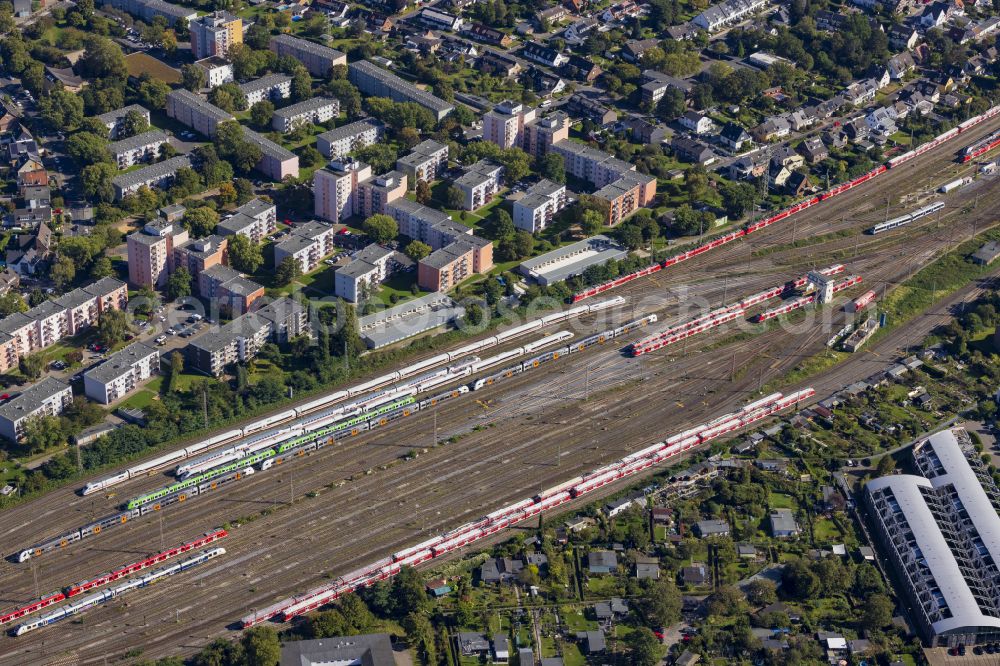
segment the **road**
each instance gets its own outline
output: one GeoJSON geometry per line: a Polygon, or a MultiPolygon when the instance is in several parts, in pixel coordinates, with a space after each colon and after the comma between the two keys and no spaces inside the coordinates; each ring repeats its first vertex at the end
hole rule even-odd
{"type": "MultiPolygon", "coordinates": [[[[88,664],[119,656],[133,646],[144,645],[146,657],[191,653],[218,635],[233,635],[232,623],[245,613],[339,575],[436,532],[459,524],[745,403],[761,385],[778,380],[822,348],[844,314],[826,307],[794,325],[723,330],[636,360],[622,355],[620,345],[597,347],[403,420],[397,425],[330,447],[308,462],[254,475],[239,484],[108,531],[106,535],[21,565],[0,562],[0,597],[9,607],[72,581],[77,581],[227,522],[234,528],[225,545],[230,554],[210,566],[88,612],[80,625],[70,622],[18,639],[0,637],[0,664],[88,664]],[[424,446],[428,451],[405,463],[401,457],[424,446]]],[[[876,188],[863,188],[801,214],[793,232],[819,239],[807,248],[788,248],[790,226],[776,225],[751,238],[618,289],[630,301],[612,316],[618,321],[657,311],[664,326],[696,307],[713,307],[801,274],[806,269],[840,261],[872,283],[890,288],[959,240],[977,220],[1000,220],[1000,192],[984,187],[974,216],[961,212],[977,195],[972,189],[949,195],[946,214],[879,237],[829,235],[835,230],[860,230],[884,213],[880,193],[891,190],[893,198],[916,193],[952,176],[955,145],[929,153],[911,168],[888,173],[876,188]]],[[[122,499],[164,484],[167,478],[157,475],[123,484],[115,498],[75,496],[68,488],[0,514],[0,540],[10,552],[110,512],[122,499]]],[[[948,308],[972,297],[983,286],[975,284],[890,334],[869,349],[809,381],[821,397],[887,366],[899,351],[915,343],[949,316],[948,308]]],[[[609,326],[603,314],[569,326],[579,336],[609,326]]],[[[1000,125],[1000,119],[979,131],[985,134],[1000,125]]]]}

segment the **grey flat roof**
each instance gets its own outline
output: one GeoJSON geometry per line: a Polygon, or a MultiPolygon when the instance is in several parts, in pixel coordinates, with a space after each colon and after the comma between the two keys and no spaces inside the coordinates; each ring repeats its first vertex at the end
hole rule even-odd
{"type": "Polygon", "coordinates": [[[373,118],[366,118],[341,126],[318,135],[318,137],[332,143],[333,142],[352,137],[373,129],[379,130],[384,128],[384,124],[373,118]]]}
{"type": "Polygon", "coordinates": [[[276,244],[275,247],[287,252],[292,253],[315,242],[318,237],[332,229],[332,225],[314,220],[293,228],[289,233],[289,237],[276,244]]]}
{"type": "Polygon", "coordinates": [[[241,277],[241,273],[230,267],[222,264],[217,264],[201,271],[201,274],[205,275],[217,281],[223,282],[236,278],[241,277]]]}
{"type": "Polygon", "coordinates": [[[191,166],[191,160],[186,156],[181,155],[170,158],[162,162],[156,163],[143,168],[116,176],[113,180],[113,184],[123,189],[133,185],[149,182],[175,173],[178,169],[191,166]]]}
{"type": "Polygon", "coordinates": [[[281,34],[271,37],[271,41],[277,43],[285,44],[312,54],[333,59],[338,59],[346,56],[341,52],[336,50],[304,39],[294,37],[290,35],[281,34]]]}
{"type": "Polygon", "coordinates": [[[337,270],[337,273],[356,278],[369,272],[374,268],[374,263],[388,256],[393,254],[393,251],[373,243],[367,246],[351,261],[337,270]]]}
{"type": "Polygon", "coordinates": [[[364,666],[395,666],[393,651],[389,636],[385,634],[371,634],[346,637],[335,637],[313,640],[288,641],[282,644],[280,666],[329,666],[334,664],[364,666]]]}
{"type": "Polygon", "coordinates": [[[426,156],[430,156],[439,151],[447,148],[447,145],[431,139],[428,139],[420,142],[411,149],[411,154],[414,153],[426,156]]]}
{"type": "Polygon", "coordinates": [[[109,383],[131,370],[134,364],[151,356],[159,354],[158,350],[142,342],[136,342],[109,356],[107,360],[85,372],[83,376],[105,384],[109,383]]]}
{"type": "Polygon", "coordinates": [[[199,111],[220,121],[235,119],[231,114],[210,103],[203,98],[185,89],[181,88],[172,91],[168,94],[168,98],[173,98],[187,106],[199,109],[199,111]]]}
{"type": "Polygon", "coordinates": [[[152,129],[146,132],[111,143],[108,148],[113,156],[125,151],[153,144],[164,143],[169,137],[166,132],[158,129],[152,129]]]}
{"type": "Polygon", "coordinates": [[[391,344],[449,323],[465,315],[465,308],[459,305],[452,299],[440,293],[433,293],[358,319],[361,336],[370,348],[377,348],[391,344]]]}
{"type": "Polygon", "coordinates": [[[116,122],[127,115],[129,111],[135,110],[138,111],[148,118],[149,116],[149,111],[140,105],[132,104],[113,111],[102,114],[97,117],[101,122],[106,124],[112,122],[116,122]]]}
{"type": "Polygon", "coordinates": [[[253,216],[259,215],[269,209],[275,208],[275,204],[264,200],[258,197],[255,197],[236,209],[235,213],[253,216]]]}
{"type": "Polygon", "coordinates": [[[218,233],[228,232],[228,234],[236,234],[250,226],[257,224],[254,218],[242,213],[237,213],[226,219],[221,221],[217,224],[216,231],[218,233]]]}
{"type": "Polygon", "coordinates": [[[211,235],[197,239],[191,239],[182,244],[178,245],[175,249],[182,249],[191,256],[205,258],[217,252],[222,242],[226,240],[224,236],[213,234],[211,235]]]}
{"type": "Polygon", "coordinates": [[[441,113],[447,113],[454,109],[453,105],[427,91],[423,90],[367,60],[351,62],[348,66],[358,72],[379,80],[383,85],[401,92],[415,102],[441,113]]]}
{"type": "Polygon", "coordinates": [[[17,396],[0,406],[0,417],[14,422],[38,410],[46,400],[57,394],[70,388],[67,384],[50,377],[47,377],[28,387],[17,396]]]}
{"type": "Polygon", "coordinates": [[[326,106],[339,105],[339,100],[326,97],[314,97],[285,107],[275,111],[273,115],[282,118],[290,118],[307,113],[311,113],[326,106]]]}
{"type": "Polygon", "coordinates": [[[613,258],[620,259],[627,256],[627,250],[604,235],[596,235],[521,263],[518,270],[542,284],[550,284],[580,274],[591,265],[601,264],[613,258]]]}
{"type": "Polygon", "coordinates": [[[254,80],[239,85],[240,90],[245,94],[248,94],[277,87],[286,83],[291,83],[292,77],[283,74],[271,73],[254,80]]]}
{"type": "Polygon", "coordinates": [[[455,184],[467,187],[474,187],[488,180],[491,180],[496,172],[502,170],[502,166],[487,160],[481,160],[467,168],[461,176],[455,180],[455,184]]]}
{"type": "Polygon", "coordinates": [[[263,154],[283,161],[289,159],[296,157],[295,154],[267,138],[248,128],[244,127],[243,130],[244,138],[260,147],[263,154]]]}

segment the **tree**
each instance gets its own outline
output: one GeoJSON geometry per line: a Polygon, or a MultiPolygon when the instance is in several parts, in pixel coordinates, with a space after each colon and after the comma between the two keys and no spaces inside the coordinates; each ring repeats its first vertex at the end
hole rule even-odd
{"type": "Polygon", "coordinates": [[[166,99],[171,90],[170,86],[165,81],[158,79],[148,79],[140,82],[138,92],[144,106],[155,109],[164,109],[166,105],[166,99]]]}
{"type": "Polygon", "coordinates": [[[494,214],[494,238],[500,240],[513,237],[516,232],[511,216],[504,209],[496,208],[494,214]]]}
{"type": "Polygon", "coordinates": [[[363,230],[375,243],[384,244],[393,239],[399,234],[398,224],[391,216],[384,214],[374,214],[366,219],[362,226],[363,230]]]}
{"type": "Polygon", "coordinates": [[[597,211],[588,209],[584,211],[581,216],[580,223],[581,230],[584,235],[589,237],[600,233],[605,225],[605,219],[597,211]]]}
{"type": "Polygon", "coordinates": [[[249,173],[260,160],[262,155],[261,148],[245,139],[242,126],[234,121],[227,121],[218,125],[216,134],[214,138],[215,146],[219,156],[229,161],[236,170],[242,173],[249,173]]]}
{"type": "Polygon", "coordinates": [[[884,594],[872,594],[865,599],[863,610],[863,619],[864,625],[870,629],[880,629],[888,625],[892,622],[892,613],[895,606],[890,599],[884,594]]]}
{"type": "Polygon", "coordinates": [[[76,265],[70,257],[66,256],[60,256],[55,262],[50,269],[50,276],[57,288],[62,289],[68,284],[72,282],[76,274],[76,265]]]}
{"type": "Polygon", "coordinates": [[[126,336],[130,333],[129,316],[125,311],[115,309],[111,309],[101,313],[98,328],[98,335],[100,340],[105,347],[111,347],[125,340],[126,336]]]}
{"type": "Polygon", "coordinates": [[[107,139],[95,134],[87,132],[77,132],[66,141],[66,152],[84,166],[102,162],[110,162],[111,158],[108,148],[109,143],[107,139]]]}
{"type": "Polygon", "coordinates": [[[381,173],[391,170],[395,165],[398,153],[394,145],[387,143],[375,143],[351,152],[361,161],[371,165],[373,173],[381,173]]]}
{"type": "Polygon", "coordinates": [[[517,182],[526,177],[530,172],[530,158],[524,151],[519,148],[509,148],[501,152],[498,161],[504,168],[503,178],[509,184],[517,182]]]}
{"type": "Polygon", "coordinates": [[[206,76],[204,70],[200,67],[194,64],[184,64],[181,69],[181,83],[184,88],[192,92],[196,92],[202,88],[206,82],[206,76]]]}
{"type": "Polygon", "coordinates": [[[656,116],[666,122],[671,122],[685,113],[687,106],[684,92],[673,87],[668,87],[663,96],[657,104],[655,111],[656,116]]]}
{"type": "Polygon", "coordinates": [[[349,358],[355,357],[367,348],[360,337],[356,309],[353,305],[348,304],[342,300],[338,300],[335,312],[338,319],[331,323],[335,326],[333,333],[330,337],[331,352],[338,356],[345,355],[349,358]]]}
{"type": "Polygon", "coordinates": [[[239,271],[250,274],[255,273],[263,263],[264,259],[261,247],[250,238],[242,234],[237,234],[229,237],[228,252],[231,266],[239,271]]]}
{"type": "Polygon", "coordinates": [[[659,641],[651,630],[646,627],[640,627],[628,637],[628,642],[631,649],[631,663],[635,666],[656,666],[662,657],[663,653],[663,648],[659,641]]]}
{"type": "Polygon", "coordinates": [[[258,626],[245,631],[241,641],[246,657],[246,665],[251,666],[276,666],[280,660],[281,650],[277,632],[274,628],[266,626],[258,626]]]}
{"type": "Polygon", "coordinates": [[[126,60],[121,48],[114,42],[107,38],[96,36],[91,38],[83,57],[78,61],[77,66],[82,76],[89,79],[98,79],[111,78],[125,81],[128,75],[126,60]]]}
{"type": "Polygon", "coordinates": [[[756,190],[750,183],[734,182],[726,180],[722,182],[719,190],[723,200],[723,205],[728,216],[735,219],[741,218],[753,208],[756,198],[756,190]]]}
{"type": "Polygon", "coordinates": [[[414,567],[404,566],[392,582],[392,596],[393,614],[398,618],[403,618],[410,614],[419,613],[427,607],[429,602],[421,574],[414,567]]]}
{"type": "Polygon", "coordinates": [[[437,664],[436,654],[435,631],[429,619],[424,613],[410,613],[403,620],[401,624],[406,634],[409,647],[416,649],[425,664],[437,664]]]}
{"type": "Polygon", "coordinates": [[[37,354],[19,358],[19,368],[20,372],[30,379],[38,379],[41,375],[44,368],[44,360],[42,356],[37,354]]]}
{"type": "Polygon", "coordinates": [[[432,197],[432,192],[428,183],[421,179],[416,182],[415,189],[415,197],[417,202],[425,205],[431,201],[432,197]]]}
{"type": "Polygon", "coordinates": [[[250,118],[252,123],[259,128],[266,128],[270,127],[275,108],[273,103],[268,100],[263,100],[254,104],[250,110],[250,118]]]}
{"type": "Polygon", "coordinates": [[[190,296],[192,292],[192,286],[193,278],[188,269],[184,267],[180,267],[170,275],[166,284],[166,293],[169,299],[174,300],[185,297],[190,296]]]}
{"type": "Polygon", "coordinates": [[[112,182],[118,172],[113,165],[106,163],[97,163],[84,168],[81,174],[82,186],[86,196],[106,202],[112,201],[116,195],[112,182]]]}
{"type": "Polygon", "coordinates": [[[24,438],[23,443],[33,452],[41,452],[61,444],[66,440],[63,432],[59,418],[55,416],[43,415],[28,418],[24,425],[24,438]]]}
{"type": "Polygon", "coordinates": [[[782,574],[784,589],[792,596],[799,599],[808,599],[814,597],[820,588],[821,582],[805,561],[797,558],[787,564],[782,574]]]}
{"type": "Polygon", "coordinates": [[[279,286],[286,286],[302,274],[302,270],[299,262],[293,256],[286,256],[280,263],[275,270],[275,283],[279,286]]]}
{"type": "Polygon", "coordinates": [[[679,620],[682,605],[681,594],[671,577],[664,576],[648,586],[640,604],[643,614],[650,625],[656,627],[664,627],[672,624],[679,620]]]}
{"type": "Polygon", "coordinates": [[[0,317],[5,317],[13,313],[24,312],[29,309],[27,304],[21,294],[15,291],[11,291],[0,297],[0,317]]]}
{"type": "Polygon", "coordinates": [[[738,589],[731,585],[722,585],[707,599],[707,607],[710,615],[721,616],[728,616],[742,613],[744,599],[743,595],[738,589]]]}
{"type": "Polygon", "coordinates": [[[219,193],[217,197],[219,203],[223,206],[230,206],[237,201],[237,193],[232,182],[224,182],[219,185],[219,193]]]}
{"type": "Polygon", "coordinates": [[[702,234],[710,228],[714,222],[714,217],[709,211],[700,211],[694,210],[689,204],[683,204],[675,210],[674,218],[670,226],[672,231],[679,235],[691,235],[702,234]]]}
{"type": "MultiPolygon", "coordinates": [[[[306,100],[312,97],[312,79],[305,67],[299,66],[292,75],[291,89],[291,93],[293,101],[298,102],[306,100]]],[[[322,19],[322,15],[318,15],[322,19]]]]}
{"type": "Polygon", "coordinates": [[[194,237],[199,238],[212,234],[218,224],[219,216],[216,211],[206,206],[202,206],[186,211],[182,221],[184,226],[189,230],[194,237]]]}
{"type": "Polygon", "coordinates": [[[233,182],[237,197],[236,202],[238,205],[242,205],[254,198],[255,194],[254,188],[251,181],[245,178],[238,178],[233,182]]]}
{"type": "Polygon", "coordinates": [[[226,82],[212,89],[209,93],[208,98],[211,103],[225,111],[232,113],[238,111],[243,111],[247,109],[248,105],[246,96],[236,84],[231,82],[226,82]]]}
{"type": "Polygon", "coordinates": [[[42,119],[52,127],[61,130],[68,130],[76,128],[84,119],[84,103],[82,98],[63,89],[56,89],[46,97],[40,98],[38,105],[42,119]]]}
{"type": "Polygon", "coordinates": [[[887,476],[893,473],[895,466],[895,462],[891,455],[886,454],[880,458],[876,469],[877,476],[887,476]]]}
{"type": "Polygon", "coordinates": [[[618,231],[618,238],[628,249],[634,251],[640,248],[643,243],[643,237],[641,229],[637,226],[632,224],[624,224],[618,231]]]}
{"type": "Polygon", "coordinates": [[[451,184],[446,191],[446,207],[454,209],[459,209],[463,207],[465,199],[463,192],[457,187],[451,184]]]}
{"type": "Polygon", "coordinates": [[[170,371],[167,379],[167,383],[165,389],[165,393],[170,394],[179,390],[179,378],[183,372],[184,368],[184,355],[178,351],[174,351],[171,355],[170,360],[170,371]]]}
{"type": "Polygon", "coordinates": [[[412,240],[406,247],[404,251],[407,256],[414,261],[419,261],[427,257],[432,252],[432,248],[428,245],[418,240],[412,240]]]}
{"type": "Polygon", "coordinates": [[[564,184],[566,180],[565,163],[563,156],[557,153],[552,152],[548,152],[541,160],[539,167],[540,174],[545,178],[556,183],[564,184]]]}
{"type": "Polygon", "coordinates": [[[134,109],[127,112],[120,125],[117,139],[127,138],[141,134],[149,130],[150,126],[144,114],[134,109]]]}
{"type": "Polygon", "coordinates": [[[765,579],[753,579],[747,586],[745,590],[748,601],[755,607],[761,607],[769,605],[773,603],[777,600],[776,587],[772,581],[765,579]]]}

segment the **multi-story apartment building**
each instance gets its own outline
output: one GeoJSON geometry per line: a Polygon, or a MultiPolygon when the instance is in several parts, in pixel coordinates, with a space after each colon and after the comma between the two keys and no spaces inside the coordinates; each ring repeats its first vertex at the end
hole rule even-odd
{"type": "Polygon", "coordinates": [[[769,5],[769,0],[725,0],[725,1],[707,8],[691,21],[694,25],[709,32],[715,32],[746,20],[769,5]]]}
{"type": "Polygon", "coordinates": [[[475,210],[489,203],[501,188],[503,168],[502,166],[488,160],[481,160],[466,169],[462,175],[454,181],[454,185],[462,192],[464,198],[463,203],[463,208],[470,211],[475,210]]]}
{"type": "Polygon", "coordinates": [[[314,200],[314,214],[319,217],[336,223],[351,216],[359,207],[357,203],[358,184],[372,176],[371,167],[365,163],[348,158],[341,160],[331,161],[327,166],[314,172],[313,186],[314,200]]]}
{"type": "Polygon", "coordinates": [[[0,406],[0,435],[11,441],[18,441],[23,437],[26,423],[32,419],[44,416],[59,416],[72,402],[72,390],[69,385],[48,376],[35,384],[30,386],[18,395],[0,406]]]}
{"type": "Polygon", "coordinates": [[[345,157],[351,152],[381,141],[385,130],[384,124],[374,118],[365,118],[317,135],[317,150],[326,157],[335,160],[345,157]]]}
{"type": "Polygon", "coordinates": [[[181,244],[174,245],[172,270],[176,270],[182,267],[187,269],[196,282],[201,272],[213,266],[227,263],[228,238],[214,234],[200,239],[191,239],[181,244]]]}
{"type": "Polygon", "coordinates": [[[183,88],[174,90],[167,95],[166,112],[168,116],[210,138],[214,136],[218,125],[223,122],[235,119],[232,115],[211,104],[199,96],[183,88]]]}
{"type": "Polygon", "coordinates": [[[161,145],[169,142],[169,136],[161,130],[154,129],[131,137],[119,140],[109,144],[108,149],[119,169],[125,169],[141,162],[145,162],[158,157],[161,145]]]}
{"type": "Polygon", "coordinates": [[[599,189],[593,194],[609,203],[609,213],[606,223],[612,227],[640,207],[650,205],[656,196],[656,178],[635,172],[635,167],[604,152],[570,140],[565,140],[552,145],[552,151],[563,156],[566,172],[594,184],[599,189]]]}
{"type": "Polygon", "coordinates": [[[228,308],[231,314],[238,315],[249,311],[255,301],[264,296],[265,291],[263,286],[245,277],[237,271],[222,264],[217,264],[200,272],[198,278],[198,292],[201,297],[213,303],[221,310],[228,308]]]}
{"type": "Polygon", "coordinates": [[[276,230],[276,207],[273,203],[265,201],[259,198],[254,198],[234,211],[233,215],[219,222],[216,228],[216,233],[225,236],[240,234],[248,237],[255,243],[259,243],[276,230]]]}
{"type": "Polygon", "coordinates": [[[540,157],[545,155],[553,144],[568,139],[570,124],[568,116],[563,111],[556,111],[546,116],[535,119],[525,125],[523,150],[534,157],[540,157]]]}
{"type": "Polygon", "coordinates": [[[396,169],[404,173],[408,179],[408,183],[415,187],[416,183],[421,180],[429,183],[437,179],[447,167],[449,154],[448,145],[432,140],[425,140],[415,146],[409,154],[397,160],[396,169]]]}
{"type": "Polygon", "coordinates": [[[542,179],[528,189],[523,197],[513,202],[513,222],[516,228],[533,233],[537,233],[547,227],[552,221],[557,213],[566,206],[566,189],[565,185],[542,179]]]}
{"type": "Polygon", "coordinates": [[[115,200],[120,201],[125,197],[136,192],[142,187],[165,187],[173,180],[178,170],[182,168],[189,168],[193,165],[187,156],[179,155],[157,163],[152,164],[137,170],[118,175],[111,181],[115,192],[115,200]]]}
{"type": "Polygon", "coordinates": [[[363,95],[389,98],[397,102],[414,102],[428,109],[434,116],[436,121],[440,121],[454,109],[453,105],[383,69],[366,59],[348,64],[348,79],[360,90],[363,95]]]}
{"type": "Polygon", "coordinates": [[[336,295],[350,302],[357,302],[365,290],[373,290],[384,280],[388,277],[394,252],[375,244],[371,244],[365,248],[349,263],[339,268],[335,274],[335,291],[336,295]]]}
{"type": "Polygon", "coordinates": [[[113,354],[101,364],[86,371],[83,376],[85,395],[100,404],[109,404],[130,393],[158,372],[160,363],[158,350],[141,342],[136,342],[113,354]]]}
{"type": "Polygon", "coordinates": [[[135,285],[152,288],[160,288],[164,286],[173,267],[174,247],[188,241],[188,231],[178,223],[168,223],[163,220],[146,224],[142,231],[131,234],[127,239],[129,282],[135,285]]]}
{"type": "Polygon", "coordinates": [[[213,88],[228,82],[235,81],[234,71],[232,63],[219,56],[209,56],[193,63],[204,71],[206,84],[207,88],[213,88]]]}
{"type": "Polygon", "coordinates": [[[595,192],[593,196],[609,203],[609,211],[606,223],[610,226],[614,226],[641,207],[651,204],[656,195],[656,179],[652,176],[635,172],[627,172],[623,176],[595,192]]]}
{"type": "Polygon", "coordinates": [[[898,589],[907,597],[909,613],[927,645],[933,647],[969,646],[1000,640],[1000,514],[1000,489],[964,431],[944,430],[914,445],[911,453],[913,465],[919,474],[898,474],[874,479],[865,485],[863,498],[877,542],[897,575],[898,589]]]}
{"type": "Polygon", "coordinates": [[[283,133],[289,133],[304,125],[311,124],[321,124],[336,118],[340,112],[340,104],[337,99],[322,97],[315,97],[274,111],[272,119],[272,128],[276,131],[283,133]]]}
{"type": "Polygon", "coordinates": [[[405,196],[407,189],[407,177],[404,173],[394,170],[381,175],[372,176],[358,183],[354,214],[366,219],[375,214],[387,214],[387,207],[389,203],[405,196]]]}
{"type": "Polygon", "coordinates": [[[448,215],[442,211],[428,207],[406,198],[401,198],[391,203],[387,208],[387,214],[391,215],[397,222],[400,234],[427,244],[434,250],[438,249],[452,242],[460,236],[473,233],[471,229],[455,221],[448,215]]]}
{"type": "Polygon", "coordinates": [[[447,291],[473,274],[485,272],[492,267],[492,242],[474,235],[464,235],[449,244],[435,251],[418,263],[418,285],[423,289],[430,291],[447,291]]]}
{"type": "Polygon", "coordinates": [[[101,0],[100,5],[109,6],[141,19],[147,23],[152,23],[153,19],[159,16],[165,18],[169,26],[172,26],[182,19],[189,24],[199,16],[195,10],[172,4],[162,0],[101,0]]]}
{"type": "Polygon", "coordinates": [[[321,261],[335,251],[334,239],[336,234],[333,226],[319,221],[312,221],[293,228],[287,237],[274,246],[274,265],[278,266],[287,257],[291,256],[298,262],[303,273],[307,273],[314,269],[321,261]]]}
{"type": "Polygon", "coordinates": [[[573,140],[563,140],[552,145],[551,149],[554,153],[562,155],[564,159],[566,173],[591,183],[597,188],[601,188],[619,178],[625,173],[634,169],[635,167],[602,151],[573,140]]]}
{"type": "Polygon", "coordinates": [[[337,50],[289,35],[282,34],[270,37],[270,50],[274,52],[279,56],[290,56],[301,62],[312,75],[326,78],[333,67],[339,65],[347,65],[347,58],[345,54],[337,50]]]}
{"type": "Polygon", "coordinates": [[[132,104],[97,116],[98,120],[107,127],[109,139],[114,140],[117,138],[123,122],[130,111],[139,112],[148,124],[150,118],[150,114],[148,110],[141,106],[136,104],[132,104]]]}
{"type": "Polygon", "coordinates": [[[246,98],[249,107],[257,103],[265,100],[274,102],[291,97],[291,77],[283,74],[271,73],[254,80],[238,85],[246,98]]]}
{"type": "Polygon", "coordinates": [[[483,116],[483,140],[493,143],[504,149],[523,146],[525,142],[525,125],[535,119],[536,110],[519,103],[508,100],[504,100],[483,116]]]}
{"type": "Polygon", "coordinates": [[[289,298],[280,298],[253,312],[241,315],[216,331],[202,336],[191,342],[186,349],[187,366],[212,377],[221,375],[228,364],[251,360],[268,341],[283,343],[301,335],[308,334],[308,312],[303,306],[289,298]]]}
{"type": "Polygon", "coordinates": [[[103,278],[95,283],[72,291],[53,301],[47,301],[23,313],[14,313],[0,320],[0,371],[5,372],[16,367],[20,358],[54,344],[63,337],[77,335],[87,328],[96,325],[101,314],[111,309],[123,309],[127,303],[127,288],[124,282],[110,278],[103,278]]]}
{"type": "Polygon", "coordinates": [[[254,168],[272,180],[280,182],[286,177],[297,178],[299,174],[299,159],[297,155],[254,131],[244,127],[243,132],[244,138],[258,146],[261,150],[261,157],[254,168]]]}
{"type": "Polygon", "coordinates": [[[189,22],[190,40],[192,55],[198,60],[212,56],[227,57],[230,47],[243,43],[243,23],[241,18],[226,11],[217,11],[189,22]]]}

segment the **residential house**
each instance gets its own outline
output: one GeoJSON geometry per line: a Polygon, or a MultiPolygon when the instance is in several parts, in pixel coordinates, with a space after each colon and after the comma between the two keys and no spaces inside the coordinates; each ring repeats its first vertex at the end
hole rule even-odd
{"type": "Polygon", "coordinates": [[[611,573],[615,571],[618,565],[616,554],[612,551],[607,551],[599,550],[597,551],[591,551],[587,556],[587,564],[589,573],[594,574],[602,574],[611,573]]]}
{"type": "Polygon", "coordinates": [[[600,102],[585,95],[578,93],[571,96],[566,105],[566,111],[572,114],[588,118],[597,125],[602,127],[613,123],[617,120],[617,113],[613,110],[600,102]]]}
{"type": "Polygon", "coordinates": [[[752,134],[755,140],[762,142],[772,141],[789,135],[791,131],[791,124],[786,118],[778,116],[770,118],[766,120],[752,130],[752,134]]]}
{"type": "Polygon", "coordinates": [[[890,58],[887,63],[887,67],[890,75],[893,80],[899,80],[905,77],[907,74],[915,69],[915,63],[912,56],[909,52],[903,52],[890,58]]]}
{"type": "Polygon", "coordinates": [[[791,173],[789,177],[785,182],[784,187],[786,192],[796,197],[800,197],[804,195],[811,186],[808,175],[797,171],[791,173]]]}
{"type": "Polygon", "coordinates": [[[534,42],[526,42],[518,54],[523,57],[538,63],[552,68],[556,68],[560,67],[568,61],[568,57],[556,49],[534,42]]]}
{"type": "Polygon", "coordinates": [[[751,142],[751,138],[749,134],[742,126],[729,122],[723,128],[719,135],[719,143],[733,153],[740,153],[744,148],[749,146],[751,142]]]}
{"type": "Polygon", "coordinates": [[[773,509],[769,516],[769,522],[772,536],[776,538],[787,538],[797,536],[801,531],[794,518],[793,512],[789,509],[773,509]]]}
{"type": "Polygon", "coordinates": [[[730,533],[730,525],[724,520],[706,520],[698,521],[694,526],[695,530],[701,538],[717,536],[728,536],[730,533]]]}
{"type": "Polygon", "coordinates": [[[485,584],[494,584],[508,582],[516,578],[520,573],[524,566],[522,561],[504,557],[505,558],[493,558],[486,560],[480,568],[480,580],[485,584]]]}
{"type": "Polygon", "coordinates": [[[692,565],[682,567],[680,576],[682,584],[694,586],[701,586],[706,584],[710,581],[708,570],[705,564],[701,563],[693,562],[692,565]]]}
{"type": "Polygon", "coordinates": [[[472,38],[489,44],[503,48],[508,48],[512,43],[512,39],[508,34],[494,28],[489,27],[479,23],[474,23],[466,31],[472,38]]]}
{"type": "Polygon", "coordinates": [[[678,120],[679,124],[686,129],[695,134],[700,135],[706,134],[712,130],[713,124],[710,118],[694,111],[687,111],[678,120]]]}
{"type": "Polygon", "coordinates": [[[894,24],[890,29],[888,33],[889,44],[892,49],[900,51],[908,51],[914,48],[919,41],[919,34],[912,26],[904,24],[894,24]]]}
{"type": "Polygon", "coordinates": [[[707,145],[689,138],[681,136],[676,136],[671,143],[671,148],[676,156],[681,160],[698,164],[707,165],[715,161],[716,157],[714,152],[707,145]]]}
{"type": "Polygon", "coordinates": [[[830,153],[821,138],[813,136],[806,139],[798,146],[798,152],[811,164],[816,164],[826,159],[830,153]]]}

